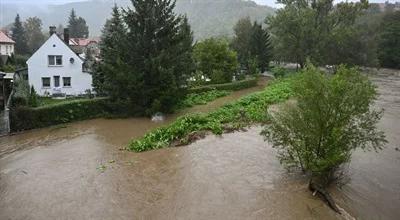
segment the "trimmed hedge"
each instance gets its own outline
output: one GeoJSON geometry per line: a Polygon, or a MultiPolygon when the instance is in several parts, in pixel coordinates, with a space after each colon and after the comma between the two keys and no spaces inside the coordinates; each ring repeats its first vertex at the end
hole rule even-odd
{"type": "Polygon", "coordinates": [[[68,102],[34,108],[26,107],[22,106],[13,108],[10,111],[10,128],[13,132],[38,128],[74,121],[100,117],[106,115],[113,110],[110,107],[108,98],[97,98],[99,99],[75,100],[68,102]]]}
{"type": "Polygon", "coordinates": [[[258,82],[258,79],[256,78],[250,78],[252,79],[247,79],[239,81],[231,82],[233,83],[215,84],[197,87],[189,89],[188,93],[199,93],[206,92],[212,90],[220,90],[235,91],[252,87],[256,86],[258,82]]]}

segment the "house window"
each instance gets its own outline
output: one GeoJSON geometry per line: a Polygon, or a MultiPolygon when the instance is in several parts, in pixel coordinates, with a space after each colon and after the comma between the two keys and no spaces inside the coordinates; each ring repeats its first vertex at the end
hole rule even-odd
{"type": "Polygon", "coordinates": [[[54,87],[60,87],[60,76],[54,76],[54,87]]]}
{"type": "Polygon", "coordinates": [[[63,77],[63,86],[66,87],[71,87],[71,77],[63,77]]]}
{"type": "Polygon", "coordinates": [[[51,66],[61,66],[62,64],[62,56],[60,55],[49,55],[48,58],[48,65],[51,66]]]}
{"type": "Polygon", "coordinates": [[[50,77],[42,77],[42,87],[45,88],[50,88],[50,77]]]}

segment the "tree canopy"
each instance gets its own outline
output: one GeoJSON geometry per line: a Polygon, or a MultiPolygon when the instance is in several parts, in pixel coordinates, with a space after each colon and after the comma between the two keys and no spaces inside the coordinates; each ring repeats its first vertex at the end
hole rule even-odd
{"type": "Polygon", "coordinates": [[[288,167],[300,168],[305,172],[310,174],[312,178],[318,179],[321,183],[326,184],[333,180],[338,169],[344,163],[349,161],[354,150],[359,148],[367,150],[371,149],[376,150],[381,149],[386,142],[384,133],[378,130],[377,124],[383,113],[372,108],[372,104],[377,97],[376,88],[369,80],[354,68],[339,67],[337,73],[333,76],[327,75],[309,64],[296,80],[294,88],[294,101],[289,102],[276,112],[271,113],[271,123],[266,126],[263,133],[278,151],[280,162],[288,167]]]}
{"type": "Polygon", "coordinates": [[[68,26],[70,34],[70,37],[75,38],[85,38],[89,36],[89,29],[84,18],[80,17],[77,16],[74,9],[72,9],[68,20],[68,26]]]}
{"type": "Polygon", "coordinates": [[[366,47],[358,39],[354,30],[354,25],[356,18],[360,16],[362,11],[368,6],[368,2],[365,0],[355,3],[351,2],[342,2],[335,5],[333,0],[279,0],[278,2],[285,5],[285,7],[277,10],[276,15],[268,18],[266,22],[269,26],[274,38],[276,59],[294,62],[304,66],[306,59],[309,58],[318,65],[347,63],[350,64],[359,63],[360,54],[358,52],[361,47],[366,47]]]}
{"type": "Polygon", "coordinates": [[[202,74],[211,79],[212,83],[222,83],[231,82],[233,77],[233,73],[237,72],[238,66],[237,56],[236,52],[230,49],[227,41],[223,39],[210,38],[203,41],[199,42],[195,45],[194,52],[194,57],[196,64],[196,69],[202,73],[202,74]]]}
{"type": "Polygon", "coordinates": [[[175,4],[172,0],[132,0],[133,9],[126,8],[122,15],[116,6],[113,10],[113,17],[107,23],[103,33],[103,41],[101,48],[103,61],[100,65],[100,70],[104,78],[105,89],[113,98],[127,101],[137,107],[139,111],[151,114],[159,111],[164,112],[170,112],[173,108],[185,94],[187,79],[192,71],[193,61],[191,57],[193,35],[185,17],[176,15],[173,11],[175,4]]]}
{"type": "Polygon", "coordinates": [[[28,49],[27,45],[26,36],[25,30],[21,21],[20,18],[19,14],[18,13],[11,29],[12,33],[12,38],[15,42],[15,53],[20,54],[26,54],[28,53],[28,49]]]}
{"type": "Polygon", "coordinates": [[[29,17],[24,23],[25,34],[27,42],[27,46],[30,54],[32,54],[43,44],[45,40],[45,36],[42,32],[42,21],[37,17],[29,17]]]}
{"type": "Polygon", "coordinates": [[[394,12],[390,12],[385,15],[381,23],[382,31],[379,37],[379,41],[378,42],[379,46],[379,50],[378,55],[381,66],[391,68],[400,68],[400,11],[396,11],[394,12]]]}

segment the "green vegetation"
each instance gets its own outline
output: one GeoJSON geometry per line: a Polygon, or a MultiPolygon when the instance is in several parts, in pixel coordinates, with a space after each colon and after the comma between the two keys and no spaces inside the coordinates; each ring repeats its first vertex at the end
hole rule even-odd
{"type": "Polygon", "coordinates": [[[307,59],[309,59],[319,65],[356,64],[363,64],[363,49],[368,47],[358,35],[355,25],[356,20],[368,6],[368,2],[364,0],[356,3],[352,2],[341,2],[334,5],[334,0],[303,1],[299,0],[292,1],[279,1],[285,6],[277,10],[276,15],[267,19],[267,23],[271,31],[273,38],[275,56],[275,60],[298,63],[303,67],[307,59]]]}
{"type": "Polygon", "coordinates": [[[266,110],[269,105],[283,101],[289,98],[292,94],[292,85],[295,77],[288,78],[279,80],[268,86],[264,91],[252,94],[241,99],[233,103],[228,104],[213,112],[206,114],[201,114],[187,115],[179,118],[174,122],[168,126],[156,129],[149,133],[139,140],[133,140],[128,147],[129,150],[140,152],[174,145],[174,143],[183,144],[190,142],[198,134],[202,132],[210,131],[215,134],[222,134],[226,130],[233,130],[241,128],[252,123],[262,123],[268,120],[266,110]]]}
{"type": "Polygon", "coordinates": [[[188,78],[193,71],[192,47],[193,37],[188,21],[185,17],[174,13],[175,1],[136,0],[132,2],[132,7],[124,9],[124,13],[115,6],[113,10],[112,17],[106,24],[102,38],[101,52],[102,60],[98,68],[98,73],[94,75],[95,86],[109,95],[111,99],[123,102],[129,102],[142,112],[150,115],[159,112],[170,113],[186,94],[188,78]]]}
{"type": "Polygon", "coordinates": [[[220,90],[235,91],[248,88],[253,87],[257,85],[258,79],[256,78],[251,78],[243,80],[239,81],[235,81],[230,83],[217,84],[213,84],[202,86],[194,87],[188,90],[188,93],[200,93],[213,90],[220,90]]]}
{"type": "Polygon", "coordinates": [[[393,12],[389,12],[383,17],[382,24],[382,32],[379,38],[379,47],[378,56],[381,66],[389,68],[395,68],[400,69],[400,15],[400,11],[393,12]]]}
{"type": "Polygon", "coordinates": [[[234,51],[230,49],[227,41],[222,39],[211,38],[200,42],[196,44],[194,48],[193,55],[196,65],[196,70],[200,72],[204,76],[210,79],[212,83],[216,84],[221,83],[226,83],[231,82],[233,78],[233,74],[237,72],[238,66],[237,55],[234,51]]]}
{"type": "Polygon", "coordinates": [[[231,43],[232,48],[237,52],[238,56],[238,60],[241,65],[242,69],[246,69],[249,74],[254,74],[258,71],[253,68],[255,67],[259,69],[259,71],[264,72],[268,67],[270,61],[272,57],[272,47],[269,34],[266,29],[263,28],[261,24],[256,21],[252,25],[250,17],[246,17],[239,20],[234,28],[235,35],[231,43]]]}
{"type": "Polygon", "coordinates": [[[87,119],[99,117],[114,113],[112,105],[107,99],[101,98],[103,99],[94,99],[76,100],[65,102],[61,102],[57,104],[48,105],[35,108],[27,107],[25,106],[11,107],[10,116],[10,127],[12,131],[18,131],[44,127],[63,123],[87,119]]]}
{"type": "Polygon", "coordinates": [[[263,133],[278,151],[280,162],[288,168],[299,168],[309,175],[312,182],[324,187],[337,177],[337,172],[341,165],[350,161],[352,153],[355,149],[372,150],[380,150],[386,142],[384,134],[377,129],[377,124],[382,115],[382,111],[377,111],[371,107],[377,96],[376,87],[355,68],[339,67],[334,76],[327,75],[313,66],[308,66],[301,73],[293,86],[295,102],[289,102],[276,112],[272,113],[271,122],[266,125],[263,133]]]}
{"type": "Polygon", "coordinates": [[[89,28],[86,24],[86,20],[84,18],[80,17],[77,16],[74,9],[72,9],[70,13],[70,15],[68,19],[68,27],[71,39],[72,38],[84,38],[89,36],[89,28]]]}
{"type": "Polygon", "coordinates": [[[178,105],[178,109],[184,108],[191,107],[195,105],[204,105],[211,101],[215,100],[215,99],[229,95],[231,93],[228,91],[223,90],[219,90],[213,89],[215,90],[212,90],[200,93],[196,93],[188,94],[184,100],[179,104],[178,105]]]}

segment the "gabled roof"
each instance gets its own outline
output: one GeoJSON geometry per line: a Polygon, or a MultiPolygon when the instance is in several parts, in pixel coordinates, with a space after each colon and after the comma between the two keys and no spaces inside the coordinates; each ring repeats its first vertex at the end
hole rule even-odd
{"type": "Polygon", "coordinates": [[[83,59],[74,52],[71,47],[64,42],[57,34],[54,34],[50,36],[47,40],[48,41],[45,41],[39,49],[35,51],[35,53],[28,59],[26,63],[28,64],[35,55],[47,44],[48,44],[48,42],[54,38],[55,39],[57,39],[57,41],[60,41],[62,45],[66,45],[64,46],[66,47],[71,51],[74,56],[83,62],[86,61],[83,59]]]}
{"type": "Polygon", "coordinates": [[[6,43],[15,44],[15,42],[4,33],[5,32],[0,31],[0,43],[6,43]]]}

